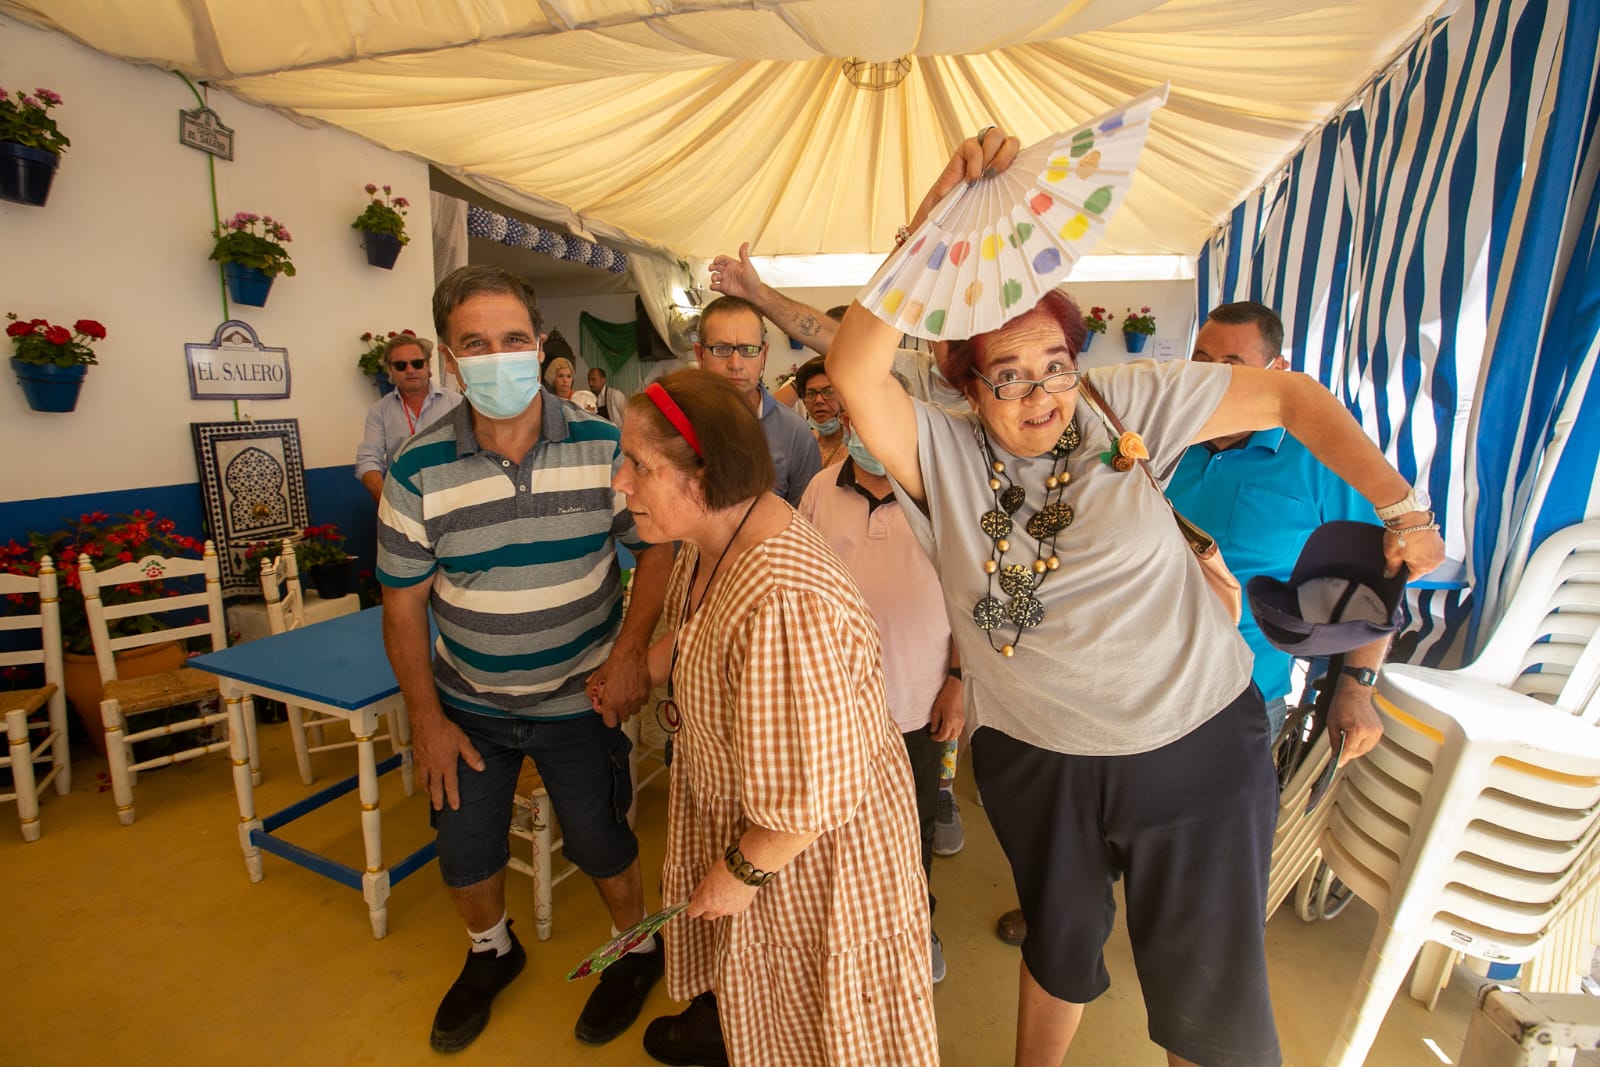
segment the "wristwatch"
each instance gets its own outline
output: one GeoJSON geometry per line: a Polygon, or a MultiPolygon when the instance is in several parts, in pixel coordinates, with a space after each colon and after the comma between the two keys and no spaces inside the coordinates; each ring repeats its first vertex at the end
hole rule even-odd
{"type": "Polygon", "coordinates": [[[1387,526],[1395,526],[1404,514],[1429,510],[1430,500],[1426,490],[1413,487],[1403,499],[1387,506],[1375,508],[1376,516],[1387,526]]]}
{"type": "Polygon", "coordinates": [[[1340,674],[1354,678],[1358,684],[1368,687],[1374,686],[1377,679],[1377,673],[1374,669],[1365,667],[1343,666],[1340,674]]]}

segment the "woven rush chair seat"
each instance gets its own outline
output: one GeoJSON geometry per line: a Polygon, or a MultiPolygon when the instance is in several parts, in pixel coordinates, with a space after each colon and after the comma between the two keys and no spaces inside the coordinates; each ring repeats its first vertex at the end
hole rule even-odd
{"type": "Polygon", "coordinates": [[[156,710],[199,701],[220,695],[215,675],[189,668],[179,670],[137,678],[112,680],[104,685],[104,698],[117,699],[124,715],[156,710]]]}
{"type": "Polygon", "coordinates": [[[28,715],[43,707],[57,691],[57,687],[53,684],[48,683],[43,687],[32,689],[0,692],[0,718],[13,710],[19,710],[28,715]]]}
{"type": "MultiPolygon", "coordinates": [[[[228,645],[219,567],[214,544],[206,541],[200,559],[152,555],[96,571],[94,559],[80,554],[77,570],[103,690],[100,711],[106,735],[106,752],[116,814],[122,825],[131,825],[136,817],[132,794],[140,772],[230,750],[230,738],[215,738],[214,729],[228,730],[229,713],[220,705],[221,690],[215,675],[187,667],[142,678],[119,678],[116,654],[145,647],[155,640],[204,640],[216,652],[228,645]],[[218,705],[181,720],[140,729],[139,719],[151,712],[193,704],[214,697],[218,705]],[[112,628],[118,621],[146,614],[159,617],[160,635],[141,631],[113,637],[112,628]],[[155,738],[167,739],[188,733],[187,747],[168,747],[164,754],[138,759],[134,745],[155,738]],[[108,604],[102,590],[120,593],[108,604]],[[168,580],[184,583],[175,588],[160,585],[168,580]]],[[[244,748],[253,782],[259,780],[259,752],[256,740],[253,701],[243,697],[244,748]]]]}

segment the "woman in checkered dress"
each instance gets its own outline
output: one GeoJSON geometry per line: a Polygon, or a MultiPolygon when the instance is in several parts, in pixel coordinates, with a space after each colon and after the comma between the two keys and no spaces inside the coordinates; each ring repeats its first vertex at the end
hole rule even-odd
{"type": "Polygon", "coordinates": [[[878,634],[855,584],[820,535],[770,490],[775,475],[759,423],[732,385],[706,372],[682,370],[630,401],[616,486],[625,496],[643,537],[684,542],[667,593],[669,633],[651,653],[652,675],[669,683],[670,700],[657,713],[675,731],[663,901],[689,901],[685,914],[666,928],[668,992],[692,1005],[681,1015],[655,1020],[645,1032],[645,1049],[662,1062],[683,1064],[920,1065],[939,1061],[931,994],[927,900],[909,764],[885,702],[878,634]]]}

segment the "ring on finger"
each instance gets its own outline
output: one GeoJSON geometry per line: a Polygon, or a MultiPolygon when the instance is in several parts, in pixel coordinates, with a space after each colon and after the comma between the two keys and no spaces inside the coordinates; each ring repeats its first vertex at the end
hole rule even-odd
{"type": "Polygon", "coordinates": [[[981,148],[988,133],[997,127],[992,124],[983,128],[976,134],[974,138],[981,148]]]}

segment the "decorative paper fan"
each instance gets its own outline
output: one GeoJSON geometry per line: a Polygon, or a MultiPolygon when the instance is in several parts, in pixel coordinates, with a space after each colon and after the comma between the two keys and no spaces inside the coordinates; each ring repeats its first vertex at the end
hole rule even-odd
{"type": "Polygon", "coordinates": [[[567,976],[567,981],[573,981],[602,971],[619,960],[631,950],[645,941],[686,907],[687,902],[680,902],[651,915],[618,934],[609,941],[586,956],[567,976]]]}
{"type": "Polygon", "coordinates": [[[1032,307],[1068,274],[1074,262],[1098,242],[1108,221],[1125,196],[1147,136],[1151,111],[1165,103],[1168,87],[1164,84],[1077,128],[1047,138],[1021,151],[1006,172],[955,188],[902,247],[891,255],[856,299],[885,322],[909,334],[931,340],[964,338],[995,329],[1032,307]]]}

